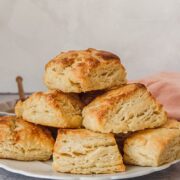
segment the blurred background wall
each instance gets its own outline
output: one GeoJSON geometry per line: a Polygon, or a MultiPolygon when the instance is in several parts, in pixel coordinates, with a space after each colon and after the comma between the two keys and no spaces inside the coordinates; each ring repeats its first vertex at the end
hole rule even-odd
{"type": "Polygon", "coordinates": [[[0,92],[17,92],[15,80],[15,75],[23,75],[25,90],[29,92],[45,89],[42,80],[44,69],[44,65],[52,58],[60,52],[72,49],[84,49],[90,47],[112,51],[120,56],[122,62],[128,70],[128,79],[137,79],[161,71],[180,71],[180,1],[178,0],[82,0],[0,0],[0,92]]]}

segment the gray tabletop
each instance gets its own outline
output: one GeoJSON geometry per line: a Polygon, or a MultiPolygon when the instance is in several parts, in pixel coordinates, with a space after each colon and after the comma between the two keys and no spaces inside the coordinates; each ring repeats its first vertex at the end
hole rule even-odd
{"type": "MultiPolygon", "coordinates": [[[[177,163],[179,164],[174,165],[167,169],[159,172],[153,173],[149,175],[144,176],[136,178],[133,178],[133,180],[145,180],[143,179],[150,180],[180,180],[180,163],[177,163]]],[[[2,169],[0,169],[0,180],[42,180],[38,178],[27,177],[22,175],[15,174],[2,169]]]]}

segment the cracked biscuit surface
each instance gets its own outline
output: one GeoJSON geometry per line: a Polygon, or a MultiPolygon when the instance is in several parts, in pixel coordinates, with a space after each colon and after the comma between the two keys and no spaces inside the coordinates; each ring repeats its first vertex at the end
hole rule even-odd
{"type": "Polygon", "coordinates": [[[143,166],[159,166],[163,164],[171,162],[175,160],[180,159],[180,122],[179,122],[175,120],[169,120],[165,125],[159,128],[155,129],[150,129],[138,132],[135,133],[131,135],[125,140],[124,147],[124,154],[123,158],[125,163],[128,164],[143,166]]]}
{"type": "Polygon", "coordinates": [[[75,130],[67,129],[59,130],[57,139],[56,140],[55,146],[53,154],[53,169],[59,172],[63,172],[83,174],[91,174],[112,173],[125,171],[125,167],[123,164],[122,157],[119,151],[113,134],[105,134],[97,133],[84,129],[73,129],[75,130]]]}
{"type": "Polygon", "coordinates": [[[154,128],[163,125],[167,120],[167,115],[162,106],[156,102],[156,101],[152,96],[147,90],[145,86],[141,84],[128,84],[115,89],[109,91],[97,97],[86,106],[84,108],[82,112],[83,120],[83,124],[85,128],[95,131],[105,133],[125,133],[134,131],[141,130],[148,128],[154,128]]]}
{"type": "Polygon", "coordinates": [[[54,144],[54,140],[51,135],[49,131],[46,128],[27,122],[20,118],[18,118],[14,116],[8,116],[4,117],[0,117],[0,158],[8,159],[12,159],[26,161],[40,160],[44,161],[50,159],[50,158],[52,154],[54,144]]]}
{"type": "Polygon", "coordinates": [[[72,92],[78,93],[82,92],[86,92],[96,90],[108,89],[114,86],[117,86],[126,83],[126,73],[125,69],[121,63],[119,57],[109,52],[94,49],[90,49],[85,50],[73,51],[64,52],[66,53],[61,53],[49,62],[45,67],[44,82],[49,89],[55,89],[60,90],[67,93],[72,92]]]}
{"type": "Polygon", "coordinates": [[[77,128],[81,127],[82,121],[82,117],[81,113],[83,106],[79,99],[74,96],[70,94],[66,94],[62,92],[54,90],[46,92],[37,92],[33,94],[27,99],[23,102],[19,101],[16,105],[15,108],[15,112],[18,117],[22,117],[26,120],[33,123],[52,127],[63,128],[77,128]]]}

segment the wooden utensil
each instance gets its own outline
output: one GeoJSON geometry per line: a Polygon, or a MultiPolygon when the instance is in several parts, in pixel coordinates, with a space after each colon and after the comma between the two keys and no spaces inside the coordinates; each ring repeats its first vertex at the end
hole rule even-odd
{"type": "Polygon", "coordinates": [[[23,86],[23,78],[21,76],[17,76],[16,79],[17,84],[18,88],[19,100],[24,101],[26,99],[25,96],[23,86]]]}

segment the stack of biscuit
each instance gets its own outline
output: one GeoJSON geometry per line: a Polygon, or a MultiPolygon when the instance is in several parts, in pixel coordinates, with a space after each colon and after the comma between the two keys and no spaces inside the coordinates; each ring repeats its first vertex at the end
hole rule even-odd
{"type": "Polygon", "coordinates": [[[140,84],[127,84],[126,71],[121,62],[119,57],[109,52],[92,49],[77,51],[71,51],[59,54],[45,66],[44,83],[50,89],[46,92],[36,92],[23,102],[19,101],[16,105],[15,109],[16,117],[3,117],[0,121],[0,129],[2,129],[0,136],[0,157],[21,160],[48,160],[53,154],[53,161],[52,166],[55,171],[66,173],[91,174],[112,173],[125,171],[125,164],[129,164],[143,166],[156,166],[173,161],[180,158],[180,123],[175,120],[168,120],[167,115],[163,108],[148,91],[144,85],[140,84]],[[55,140],[55,144],[51,133],[52,129],[58,131],[55,140]],[[7,153],[2,153],[5,146],[7,153]]]}

